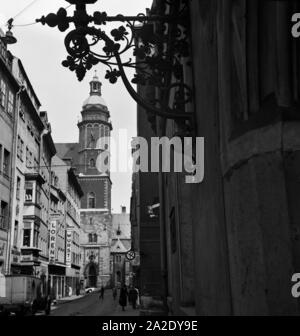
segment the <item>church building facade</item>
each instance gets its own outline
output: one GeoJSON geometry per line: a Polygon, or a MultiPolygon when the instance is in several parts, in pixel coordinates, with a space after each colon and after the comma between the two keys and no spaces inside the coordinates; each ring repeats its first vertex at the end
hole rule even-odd
{"type": "MultiPolygon", "coordinates": [[[[81,200],[80,218],[81,228],[80,243],[82,252],[81,257],[81,277],[84,287],[97,287],[109,285],[111,278],[110,256],[112,225],[111,202],[111,182],[109,168],[102,172],[97,162],[100,153],[109,149],[104,146],[99,146],[99,139],[105,137],[109,137],[112,127],[110,120],[110,114],[106,104],[101,94],[101,83],[96,74],[90,83],[90,93],[88,98],[84,101],[81,112],[82,118],[78,124],[79,132],[79,143],[63,143],[56,144],[57,151],[60,158],[66,161],[71,161],[72,166],[76,168],[76,172],[84,195],[81,200]]],[[[109,152],[107,157],[108,163],[104,166],[109,167],[109,152]]]]}

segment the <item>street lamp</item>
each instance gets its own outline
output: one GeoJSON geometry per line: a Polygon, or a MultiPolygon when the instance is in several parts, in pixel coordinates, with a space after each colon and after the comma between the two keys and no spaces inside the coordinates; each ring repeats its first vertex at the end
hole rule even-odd
{"type": "Polygon", "coordinates": [[[65,46],[69,56],[61,64],[75,72],[79,81],[85,77],[85,73],[100,62],[107,67],[105,78],[113,84],[121,78],[128,92],[138,104],[154,115],[183,122],[193,120],[193,111],[186,111],[192,99],[192,88],[184,82],[183,64],[188,62],[189,51],[188,34],[189,30],[188,23],[188,0],[162,0],[160,5],[154,10],[155,14],[148,15],[142,14],[135,16],[110,16],[105,12],[96,11],[92,16],[87,14],[86,5],[96,3],[97,0],[65,0],[75,7],[74,16],[68,16],[65,8],[60,8],[56,14],[51,13],[36,20],[44,25],[46,24],[51,27],[56,27],[62,32],[67,31],[72,23],[75,27],[65,36],[65,46]],[[150,100],[143,97],[133,88],[132,83],[147,86],[151,86],[159,89],[160,97],[150,100]],[[121,22],[120,26],[114,29],[108,34],[102,29],[100,29],[109,22],[121,22]],[[129,80],[124,69],[136,69],[133,79],[129,80]],[[134,59],[128,57],[122,61],[128,51],[133,51],[134,59]],[[170,107],[170,96],[173,103],[170,107]]]}
{"type": "Polygon", "coordinates": [[[12,31],[11,30],[13,26],[13,18],[9,19],[7,23],[8,29],[5,35],[5,36],[0,37],[0,38],[6,45],[9,44],[14,44],[18,41],[17,40],[13,35],[12,31]]]}

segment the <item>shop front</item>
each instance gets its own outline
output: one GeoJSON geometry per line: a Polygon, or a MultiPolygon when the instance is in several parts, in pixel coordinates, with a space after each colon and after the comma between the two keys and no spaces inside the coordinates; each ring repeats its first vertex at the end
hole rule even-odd
{"type": "Polygon", "coordinates": [[[49,264],[48,269],[49,274],[50,290],[53,300],[55,300],[68,296],[68,292],[66,289],[66,269],[64,265],[49,264]]]}
{"type": "Polygon", "coordinates": [[[80,293],[81,284],[80,279],[80,269],[74,268],[66,268],[66,287],[65,285],[66,296],[79,295],[80,293]]]}

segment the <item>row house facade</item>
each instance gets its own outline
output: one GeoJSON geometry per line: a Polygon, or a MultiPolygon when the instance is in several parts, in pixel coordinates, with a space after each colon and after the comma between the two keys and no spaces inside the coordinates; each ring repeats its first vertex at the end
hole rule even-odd
{"type": "Polygon", "coordinates": [[[80,234],[80,201],[83,195],[83,193],[74,170],[71,166],[70,161],[61,159],[57,156],[55,156],[52,161],[53,166],[52,169],[59,183],[59,187],[61,191],[65,196],[63,211],[64,211],[62,215],[60,213],[58,221],[56,218],[56,226],[60,224],[60,234],[57,226],[56,243],[56,250],[60,250],[62,260],[65,255],[64,263],[60,262],[57,255],[57,261],[53,267],[53,275],[55,275],[52,280],[52,287],[58,287],[57,292],[59,296],[64,296],[78,293],[82,286],[80,282],[80,273],[82,261],[81,259],[80,234]],[[64,254],[62,250],[64,245],[65,250],[64,254]],[[59,239],[62,240],[59,247],[59,239]],[[64,237],[65,243],[62,242],[64,237]],[[61,238],[58,237],[59,234],[61,238]],[[56,278],[59,280],[54,280],[56,278]]]}
{"type": "Polygon", "coordinates": [[[0,271],[2,275],[21,274],[33,275],[42,279],[41,289],[45,293],[50,291],[53,299],[74,294],[80,287],[80,273],[81,257],[79,241],[80,231],[80,214],[79,210],[82,193],[78,180],[73,170],[68,163],[61,160],[55,156],[56,150],[51,133],[51,126],[48,120],[47,112],[40,111],[40,103],[32,86],[21,61],[10,53],[4,43],[0,39],[0,194],[0,271]]]}
{"type": "Polygon", "coordinates": [[[16,107],[15,116],[16,129],[12,163],[14,171],[12,194],[12,213],[10,225],[10,255],[9,262],[10,268],[7,273],[14,274],[26,274],[38,276],[42,279],[42,288],[44,292],[47,290],[48,280],[48,266],[49,254],[48,242],[49,235],[48,230],[50,222],[50,214],[49,210],[50,198],[51,160],[56,151],[51,134],[51,127],[47,119],[47,113],[39,111],[40,107],[40,103],[33,89],[22,64],[20,60],[14,57],[13,64],[13,75],[17,80],[21,88],[18,102],[16,107]]]}
{"type": "Polygon", "coordinates": [[[60,182],[58,177],[52,169],[50,200],[50,217],[49,240],[49,272],[50,284],[52,284],[52,296],[55,298],[67,296],[68,292],[65,276],[66,270],[66,202],[67,200],[66,193],[61,190],[60,182]]]}
{"type": "Polygon", "coordinates": [[[8,231],[11,214],[11,200],[12,176],[13,172],[12,167],[12,155],[14,139],[14,114],[16,101],[19,89],[19,86],[12,73],[13,56],[7,49],[5,44],[0,39],[0,130],[1,128],[0,137],[0,272],[5,273],[8,268],[8,263],[7,261],[9,252],[8,245],[8,231]]]}

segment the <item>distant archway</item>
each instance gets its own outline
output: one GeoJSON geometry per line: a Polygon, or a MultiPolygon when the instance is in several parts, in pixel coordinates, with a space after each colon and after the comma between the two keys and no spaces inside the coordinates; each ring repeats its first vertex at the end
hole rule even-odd
{"type": "Polygon", "coordinates": [[[98,268],[96,263],[92,262],[90,262],[86,267],[85,276],[86,274],[87,280],[87,287],[97,287],[97,282],[98,268]]]}

